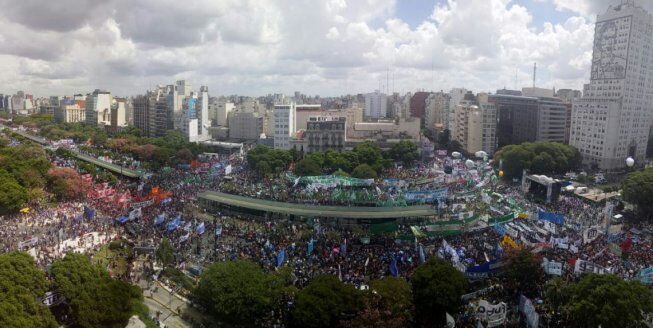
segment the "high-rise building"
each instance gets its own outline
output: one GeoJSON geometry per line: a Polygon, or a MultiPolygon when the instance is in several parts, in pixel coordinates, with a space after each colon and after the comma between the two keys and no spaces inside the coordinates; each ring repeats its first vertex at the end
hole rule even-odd
{"type": "Polygon", "coordinates": [[[149,136],[149,129],[148,120],[149,116],[148,95],[140,95],[133,98],[133,126],[140,130],[143,136],[149,136]]]}
{"type": "Polygon", "coordinates": [[[410,102],[410,113],[411,117],[419,118],[423,120],[425,118],[425,114],[426,100],[431,93],[422,91],[418,91],[411,97],[410,102]]]}
{"type": "Polygon", "coordinates": [[[212,125],[217,126],[228,126],[228,119],[229,113],[233,111],[235,107],[234,103],[223,100],[217,100],[217,99],[209,105],[210,111],[210,115],[212,119],[212,125]]]}
{"type": "Polygon", "coordinates": [[[437,92],[435,93],[431,93],[426,100],[425,114],[424,121],[424,127],[428,129],[433,131],[440,130],[444,129],[445,125],[445,114],[449,111],[450,101],[450,97],[448,94],[441,92],[437,92]]]}
{"type": "Polygon", "coordinates": [[[294,103],[287,104],[274,105],[274,149],[290,149],[290,139],[295,131],[295,117],[296,109],[294,103]]]}
{"type": "Polygon", "coordinates": [[[547,97],[523,96],[521,94],[530,94],[551,95],[553,91],[546,92],[542,89],[534,93],[525,88],[524,92],[511,90],[500,90],[494,95],[489,96],[489,102],[495,103],[498,113],[497,136],[499,147],[514,144],[520,144],[526,142],[547,141],[566,143],[565,135],[568,123],[568,116],[567,105],[561,100],[557,98],[547,97]]]}
{"type": "Polygon", "coordinates": [[[456,108],[454,119],[456,132],[453,136],[454,140],[458,141],[465,150],[470,153],[474,153],[478,151],[484,151],[489,154],[493,154],[496,150],[496,130],[497,110],[495,104],[488,101],[488,94],[479,94],[478,96],[468,93],[463,100],[460,101],[456,108]]]}
{"type": "Polygon", "coordinates": [[[377,119],[380,118],[385,118],[387,114],[387,96],[384,94],[379,92],[377,89],[374,93],[369,93],[365,95],[365,117],[377,119]]]}
{"type": "Polygon", "coordinates": [[[229,139],[236,141],[250,141],[257,140],[263,132],[263,116],[256,112],[234,111],[229,113],[228,119],[229,131],[229,139]]]}
{"type": "Polygon", "coordinates": [[[610,6],[604,14],[598,16],[596,20],[590,82],[585,91],[582,98],[573,104],[570,143],[580,151],[585,165],[605,170],[617,169],[625,166],[627,156],[634,158],[636,163],[643,163],[647,144],[653,104],[653,19],[651,15],[632,1],[623,1],[621,5],[610,6]]]}
{"type": "Polygon", "coordinates": [[[453,88],[449,93],[449,97],[450,103],[447,111],[444,115],[444,123],[445,129],[449,130],[451,135],[453,136],[455,132],[455,113],[457,106],[463,99],[467,91],[465,88],[453,88]]]}
{"type": "Polygon", "coordinates": [[[209,117],[209,103],[208,86],[201,86],[198,101],[198,105],[199,107],[197,111],[198,129],[199,139],[204,141],[210,139],[209,127],[211,126],[211,121],[209,117]]]}
{"type": "Polygon", "coordinates": [[[86,110],[85,119],[87,125],[96,126],[106,126],[111,125],[111,115],[112,97],[110,92],[97,89],[91,94],[87,95],[86,100],[86,110]]]}

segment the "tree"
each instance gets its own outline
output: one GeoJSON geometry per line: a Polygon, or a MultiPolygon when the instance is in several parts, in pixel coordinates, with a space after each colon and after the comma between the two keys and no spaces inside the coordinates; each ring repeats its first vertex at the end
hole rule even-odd
{"type": "Polygon", "coordinates": [[[168,238],[163,238],[159,246],[157,247],[155,255],[156,255],[157,261],[159,261],[164,268],[166,268],[172,264],[174,260],[174,250],[168,238]]]}
{"type": "Polygon", "coordinates": [[[184,163],[189,163],[194,157],[192,152],[187,148],[182,148],[177,152],[177,156],[176,154],[178,160],[184,163]]]}
{"type": "Polygon", "coordinates": [[[355,146],[353,152],[357,154],[357,158],[361,164],[366,164],[374,168],[374,170],[379,170],[388,164],[384,160],[381,149],[374,143],[368,141],[355,146]]]}
{"type": "Polygon", "coordinates": [[[69,168],[62,168],[54,167],[48,171],[48,186],[50,191],[60,200],[75,200],[84,197],[86,193],[86,186],[79,173],[73,169],[69,168]]]}
{"type": "Polygon", "coordinates": [[[412,309],[413,311],[411,287],[405,279],[390,276],[377,280],[370,281],[370,291],[366,295],[365,302],[365,306],[356,316],[352,321],[344,325],[348,327],[375,327],[400,328],[410,326],[412,319],[412,309]]]}
{"type": "Polygon", "coordinates": [[[411,163],[418,159],[419,159],[419,152],[417,146],[412,142],[407,140],[403,140],[393,145],[389,152],[390,156],[393,160],[401,162],[405,165],[413,164],[411,163]]]}
{"type": "Polygon", "coordinates": [[[444,129],[443,131],[439,133],[438,138],[438,144],[442,147],[447,147],[449,144],[451,140],[451,134],[449,129],[444,129]]]}
{"type": "Polygon", "coordinates": [[[316,176],[322,174],[320,166],[312,159],[307,157],[301,160],[295,165],[294,170],[294,174],[300,176],[316,176]]]}
{"type": "Polygon", "coordinates": [[[334,327],[339,325],[340,321],[350,319],[356,314],[361,307],[362,295],[351,285],[345,284],[339,281],[337,277],[330,275],[323,275],[315,278],[303,289],[297,295],[295,301],[295,306],[291,314],[291,326],[296,327],[316,328],[317,327],[334,327]]]}
{"type": "Polygon", "coordinates": [[[603,275],[587,274],[577,283],[571,284],[568,288],[569,297],[565,303],[562,310],[566,313],[570,323],[577,327],[602,327],[606,328],[619,327],[635,327],[642,318],[642,313],[653,313],[653,295],[646,286],[637,281],[625,281],[621,277],[609,274],[603,275]]]}
{"type": "Polygon", "coordinates": [[[255,263],[241,260],[214,263],[206,268],[201,275],[198,286],[193,293],[194,297],[203,308],[204,312],[219,321],[236,326],[256,326],[269,312],[273,307],[281,293],[278,282],[278,277],[263,272],[262,268],[255,263]]]}
{"type": "Polygon", "coordinates": [[[577,149],[573,147],[559,143],[553,142],[529,142],[518,145],[509,145],[502,148],[494,155],[495,163],[503,162],[504,177],[507,179],[520,178],[524,169],[529,170],[533,173],[546,174],[562,174],[577,168],[581,163],[581,156],[577,149]]]}
{"type": "Polygon", "coordinates": [[[29,199],[28,198],[27,189],[23,188],[14,178],[5,174],[3,175],[1,171],[5,171],[0,168],[0,213],[4,214],[14,212],[24,207],[27,203],[29,199]]]}
{"type": "Polygon", "coordinates": [[[38,269],[32,257],[25,253],[14,252],[0,255],[0,327],[45,327],[54,328],[58,326],[54,318],[48,308],[43,305],[40,301],[44,296],[49,287],[44,272],[38,269]]]}
{"type": "Polygon", "coordinates": [[[338,169],[338,170],[332,173],[332,175],[336,176],[345,177],[349,177],[350,175],[350,174],[346,172],[341,169],[338,169]]]}
{"type": "Polygon", "coordinates": [[[366,164],[360,164],[353,170],[352,175],[353,177],[363,179],[377,178],[377,173],[370,165],[366,164]]]}
{"type": "Polygon", "coordinates": [[[143,314],[142,294],[139,288],[118,280],[111,279],[108,273],[104,268],[92,264],[87,256],[76,253],[69,253],[64,258],[54,262],[50,271],[53,278],[55,288],[64,296],[66,301],[62,306],[62,315],[72,322],[72,326],[85,328],[100,327],[124,327],[129,319],[134,314],[143,314]]]}
{"type": "Polygon", "coordinates": [[[526,248],[518,250],[513,250],[507,251],[504,261],[503,271],[504,273],[504,285],[507,290],[512,291],[515,295],[522,294],[530,298],[537,296],[539,286],[545,281],[545,274],[542,267],[542,258],[526,248]]]}
{"type": "Polygon", "coordinates": [[[415,306],[416,320],[425,326],[440,326],[444,324],[446,319],[444,314],[448,313],[457,313],[461,302],[460,298],[466,290],[467,282],[463,274],[447,262],[434,258],[416,269],[411,278],[411,282],[413,294],[413,303],[415,306]]]}
{"type": "Polygon", "coordinates": [[[649,218],[653,217],[653,202],[650,201],[653,199],[653,168],[649,168],[641,171],[629,173],[626,178],[622,183],[623,196],[626,201],[637,205],[637,210],[640,214],[649,218]]]}

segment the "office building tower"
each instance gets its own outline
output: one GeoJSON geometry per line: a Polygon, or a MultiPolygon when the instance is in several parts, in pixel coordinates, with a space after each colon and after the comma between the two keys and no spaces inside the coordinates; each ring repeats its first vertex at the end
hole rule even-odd
{"type": "Polygon", "coordinates": [[[585,165],[604,170],[611,170],[625,167],[627,157],[635,158],[635,163],[644,163],[651,119],[653,88],[653,19],[651,15],[632,1],[623,1],[620,5],[610,6],[604,14],[598,16],[596,20],[590,82],[581,99],[573,103],[570,143],[580,151],[585,165]]]}
{"type": "Polygon", "coordinates": [[[381,118],[385,118],[387,114],[387,96],[384,94],[379,92],[377,89],[374,93],[369,93],[365,95],[365,117],[376,119],[381,118]]]}

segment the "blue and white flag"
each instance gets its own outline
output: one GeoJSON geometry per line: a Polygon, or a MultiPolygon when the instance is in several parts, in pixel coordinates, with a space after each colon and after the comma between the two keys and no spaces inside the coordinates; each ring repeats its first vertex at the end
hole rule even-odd
{"type": "Polygon", "coordinates": [[[343,242],[340,246],[340,251],[343,257],[346,257],[347,255],[347,242],[345,238],[343,242]]]}
{"type": "Polygon", "coordinates": [[[162,213],[163,214],[159,214],[155,219],[154,223],[155,225],[159,225],[163,223],[165,219],[165,215],[162,213]]]}
{"type": "Polygon", "coordinates": [[[398,270],[396,258],[393,255],[392,257],[389,269],[391,275],[397,277],[399,274],[399,270],[398,270]]]}
{"type": "Polygon", "coordinates": [[[308,253],[309,257],[311,255],[313,251],[313,246],[314,248],[313,244],[314,242],[312,238],[311,238],[309,242],[308,243],[308,253]]]}
{"type": "Polygon", "coordinates": [[[285,249],[281,249],[277,255],[277,259],[276,257],[277,263],[277,267],[280,267],[283,263],[285,260],[285,249]]]}
{"type": "Polygon", "coordinates": [[[196,228],[196,232],[200,235],[204,234],[205,230],[205,226],[204,222],[200,223],[196,228]]]}
{"type": "Polygon", "coordinates": [[[215,230],[215,235],[217,236],[221,236],[223,228],[222,229],[222,225],[218,225],[215,230]]]}
{"type": "Polygon", "coordinates": [[[419,248],[419,255],[420,263],[425,263],[425,253],[422,245],[420,245],[419,248]]]}

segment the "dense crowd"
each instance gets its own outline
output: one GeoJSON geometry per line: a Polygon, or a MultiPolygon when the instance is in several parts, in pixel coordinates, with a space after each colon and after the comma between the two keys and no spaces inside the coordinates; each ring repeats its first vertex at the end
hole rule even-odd
{"type": "MultiPolygon", "coordinates": [[[[298,183],[287,175],[262,180],[248,168],[245,160],[241,156],[215,155],[206,157],[197,166],[170,169],[147,177],[137,182],[119,179],[114,188],[116,195],[128,191],[134,202],[152,201],[138,209],[91,197],[82,202],[62,202],[52,207],[35,207],[26,212],[0,218],[0,247],[3,252],[19,249],[29,251],[44,268],[69,251],[93,252],[112,239],[126,238],[138,246],[156,247],[164,237],[170,240],[177,254],[176,268],[202,267],[210,262],[249,258],[271,271],[284,267],[290,268],[294,283],[301,287],[320,274],[336,275],[344,282],[363,288],[373,279],[391,275],[409,277],[413,270],[431,257],[439,257],[449,261],[460,270],[500,260],[505,248],[501,230],[491,227],[488,218],[512,213],[527,213],[531,219],[507,223],[508,228],[519,229],[519,235],[510,235],[519,245],[532,247],[550,261],[563,263],[563,276],[574,277],[574,263],[579,260],[590,262],[626,279],[636,279],[639,271],[653,265],[652,227],[643,225],[635,226],[613,224],[610,230],[604,230],[605,218],[614,213],[605,207],[566,193],[550,205],[525,195],[521,188],[497,183],[490,170],[466,168],[462,161],[449,159],[431,161],[413,168],[393,167],[383,172],[382,177],[365,187],[313,186],[298,183]],[[208,189],[257,198],[290,202],[329,205],[379,205],[372,200],[396,199],[405,191],[426,191],[448,187],[448,197],[432,203],[435,217],[448,220],[459,218],[461,213],[471,213],[475,219],[459,234],[445,237],[428,233],[438,219],[413,226],[400,224],[390,231],[378,233],[367,226],[346,229],[318,219],[307,222],[275,221],[216,212],[208,213],[197,206],[197,194],[208,189]],[[554,226],[536,218],[540,212],[563,214],[565,222],[554,226]],[[334,197],[334,193],[345,190],[367,195],[357,196],[357,201],[334,197]],[[587,231],[597,226],[601,233],[588,240],[587,231]],[[454,167],[455,175],[445,175],[441,170],[446,166],[454,167]],[[129,217],[127,221],[116,221],[120,216],[129,217]],[[628,256],[623,258],[614,244],[628,256]],[[179,224],[170,226],[177,218],[179,224]]],[[[74,162],[54,157],[54,165],[75,168],[74,162]]]]}

